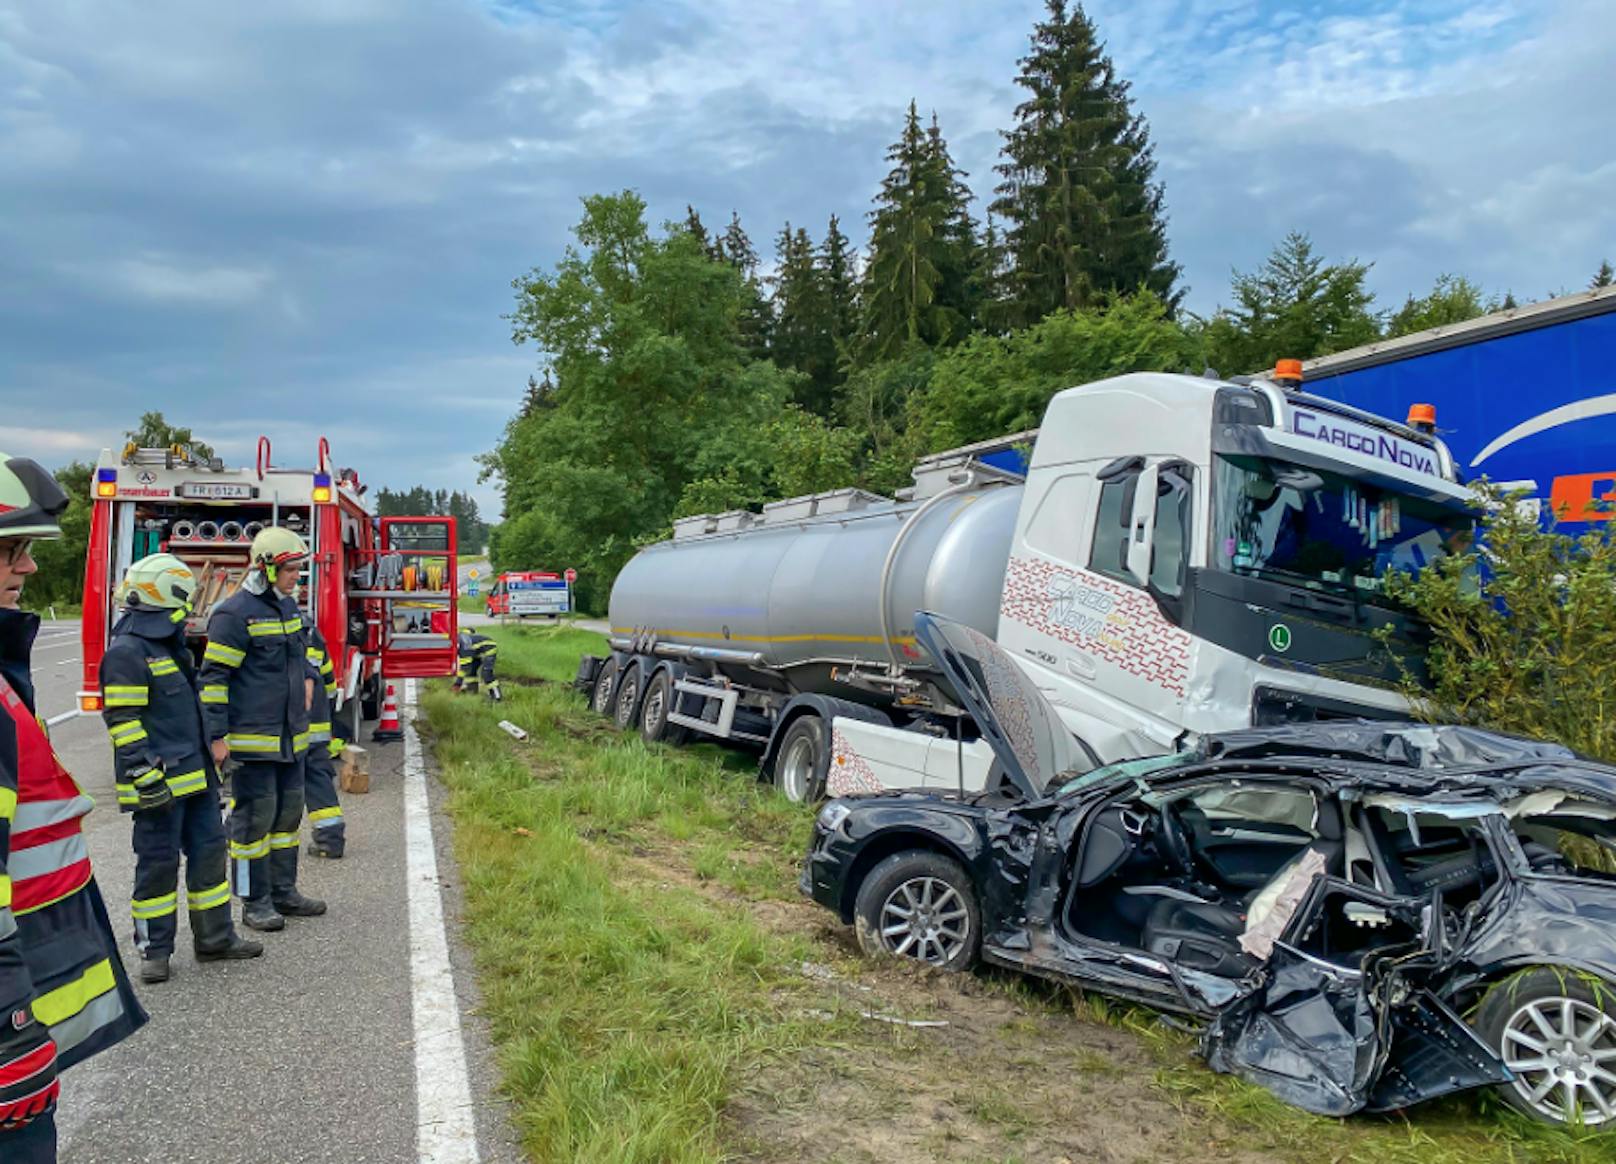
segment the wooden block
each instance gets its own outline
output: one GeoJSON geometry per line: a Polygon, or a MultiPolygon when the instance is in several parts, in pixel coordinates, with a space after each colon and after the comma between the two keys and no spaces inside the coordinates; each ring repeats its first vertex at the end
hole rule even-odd
{"type": "Polygon", "coordinates": [[[338,774],[340,791],[361,794],[368,793],[370,789],[369,758],[365,748],[356,744],[348,744],[342,754],[342,760],[338,774]]]}

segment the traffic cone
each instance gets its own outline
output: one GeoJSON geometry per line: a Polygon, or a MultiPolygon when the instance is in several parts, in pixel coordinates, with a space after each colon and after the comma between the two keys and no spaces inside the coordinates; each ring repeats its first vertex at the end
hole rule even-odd
{"type": "Polygon", "coordinates": [[[382,743],[397,741],[403,739],[394,684],[389,683],[386,688],[386,693],[380,720],[371,737],[373,742],[382,743]]]}

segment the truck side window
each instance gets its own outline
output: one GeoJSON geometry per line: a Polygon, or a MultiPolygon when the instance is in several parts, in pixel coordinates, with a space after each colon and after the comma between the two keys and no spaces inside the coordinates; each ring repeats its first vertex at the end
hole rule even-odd
{"type": "Polygon", "coordinates": [[[1150,579],[1155,590],[1163,597],[1176,599],[1182,597],[1187,563],[1187,550],[1191,534],[1191,491],[1187,466],[1162,466],[1159,473],[1154,518],[1154,534],[1151,555],[1150,579]]]}
{"type": "Polygon", "coordinates": [[[1131,584],[1137,584],[1127,569],[1128,545],[1138,479],[1141,469],[1133,467],[1113,475],[1103,475],[1089,565],[1095,572],[1131,584]]]}

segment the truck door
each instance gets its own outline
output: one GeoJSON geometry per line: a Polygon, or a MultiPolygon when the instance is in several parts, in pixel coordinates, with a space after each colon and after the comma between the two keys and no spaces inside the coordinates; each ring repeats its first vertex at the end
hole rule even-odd
{"type": "Polygon", "coordinates": [[[380,519],[378,552],[373,593],[381,605],[381,673],[388,678],[447,677],[456,669],[458,623],[455,519],[444,517],[391,517],[380,519]]]}

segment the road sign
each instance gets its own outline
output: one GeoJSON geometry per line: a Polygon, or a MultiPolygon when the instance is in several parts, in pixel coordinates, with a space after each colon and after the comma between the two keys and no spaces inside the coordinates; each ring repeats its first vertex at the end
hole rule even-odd
{"type": "Polygon", "coordinates": [[[575,582],[577,578],[577,573],[575,569],[569,567],[564,572],[564,580],[570,584],[575,582]]]}
{"type": "Polygon", "coordinates": [[[479,571],[475,567],[468,569],[468,578],[474,581],[480,577],[479,571]]]}
{"type": "Polygon", "coordinates": [[[474,576],[469,584],[468,591],[468,595],[474,598],[479,596],[479,586],[477,581],[474,576]]]}

